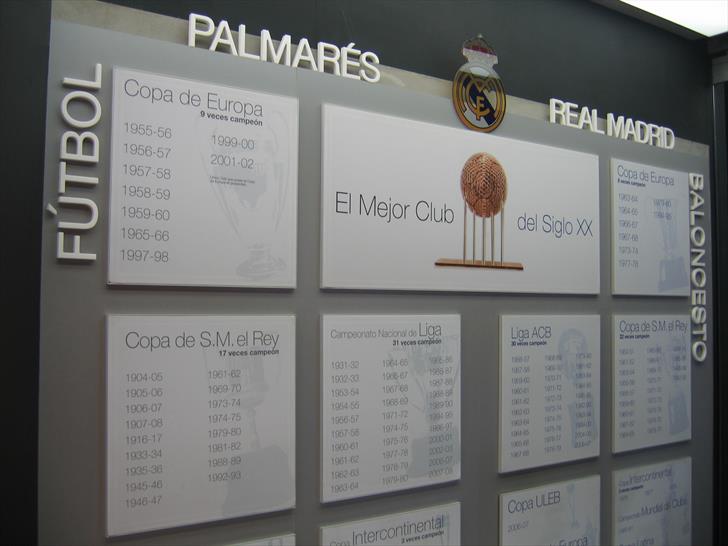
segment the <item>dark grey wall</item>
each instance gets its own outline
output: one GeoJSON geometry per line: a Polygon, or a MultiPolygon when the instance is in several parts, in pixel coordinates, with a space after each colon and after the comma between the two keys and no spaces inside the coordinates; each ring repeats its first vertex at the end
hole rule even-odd
{"type": "MultiPolygon", "coordinates": [[[[713,198],[714,237],[713,242],[714,270],[714,304],[717,309],[728,309],[728,284],[721,282],[720,272],[728,271],[728,83],[724,82],[716,86],[714,93],[715,109],[714,175],[712,191],[713,198]]],[[[728,470],[725,463],[728,452],[728,402],[725,395],[728,390],[728,371],[722,366],[715,366],[716,374],[714,382],[714,395],[716,399],[715,416],[715,513],[724,516],[728,513],[728,500],[724,492],[728,490],[728,470]]],[[[728,316],[718,314],[714,325],[715,347],[715,362],[724,362],[728,354],[728,316]]],[[[728,517],[717,517],[714,537],[717,543],[725,543],[728,536],[728,517]]]]}
{"type": "Polygon", "coordinates": [[[3,313],[2,385],[3,393],[0,398],[3,432],[1,463],[4,469],[4,497],[0,505],[0,544],[31,544],[36,541],[38,394],[38,339],[43,162],[50,9],[50,2],[26,2],[9,0],[0,2],[0,50],[2,57],[2,75],[0,79],[0,100],[2,115],[0,178],[2,182],[2,249],[0,257],[0,303],[3,313]]]}
{"type": "Polygon", "coordinates": [[[464,60],[460,53],[463,40],[482,33],[499,54],[498,67],[508,94],[541,102],[556,97],[600,109],[600,113],[613,112],[671,127],[679,137],[704,143],[712,141],[710,65],[704,40],[691,41],[586,0],[176,0],[110,0],[115,3],[182,18],[193,12],[205,14],[216,20],[225,19],[235,28],[242,22],[250,33],[259,33],[261,28],[267,28],[275,38],[285,34],[344,45],[353,40],[360,48],[377,52],[383,64],[450,80],[464,60]]]}

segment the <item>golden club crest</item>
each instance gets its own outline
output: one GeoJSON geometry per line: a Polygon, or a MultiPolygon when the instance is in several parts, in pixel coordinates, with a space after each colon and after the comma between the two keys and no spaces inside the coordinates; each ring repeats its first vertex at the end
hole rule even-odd
{"type": "Polygon", "coordinates": [[[506,108],[506,96],[502,82],[493,67],[498,60],[494,50],[487,44],[480,34],[478,37],[467,41],[463,44],[463,54],[468,60],[458,71],[453,82],[452,93],[453,103],[457,114],[464,125],[473,130],[484,132],[490,132],[499,126],[504,116],[506,108]]]}

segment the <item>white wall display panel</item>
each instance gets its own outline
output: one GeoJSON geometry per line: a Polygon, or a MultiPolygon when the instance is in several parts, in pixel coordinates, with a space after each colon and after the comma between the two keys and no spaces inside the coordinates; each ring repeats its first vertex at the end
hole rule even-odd
{"type": "MultiPolygon", "coordinates": [[[[598,474],[606,478],[614,469],[689,456],[693,457],[692,544],[712,544],[713,514],[713,354],[692,369],[691,386],[696,392],[690,412],[695,425],[691,441],[614,457],[608,455],[513,473],[499,474],[496,456],[499,437],[499,316],[504,315],[601,314],[602,379],[601,448],[611,439],[612,383],[611,317],[616,313],[687,314],[687,298],[609,297],[611,279],[600,297],[567,296],[467,291],[427,293],[422,290],[320,290],[323,162],[322,106],[326,103],[414,120],[442,128],[448,136],[462,130],[449,97],[438,96],[438,82],[412,74],[391,73],[406,85],[371,85],[305,69],[301,70],[186,46],[186,22],[98,2],[85,2],[81,11],[75,2],[53,2],[47,96],[46,112],[43,203],[57,207],[58,217],[47,213],[43,221],[38,398],[38,544],[149,544],[226,544],[295,533],[297,544],[320,544],[320,527],[458,501],[463,505],[460,544],[497,544],[499,540],[498,494],[598,474]],[[224,315],[292,314],[296,312],[296,434],[295,485],[297,508],[271,514],[230,519],[123,536],[123,540],[106,540],[107,493],[105,471],[107,457],[105,335],[104,317],[109,314],[224,315]],[[113,66],[299,99],[297,254],[297,289],[171,289],[160,286],[107,286],[113,66]],[[462,409],[460,420],[461,480],[332,503],[321,503],[321,320],[322,313],[393,315],[446,313],[461,315],[462,409]],[[93,79],[95,62],[103,64],[101,89],[88,91],[102,103],[102,120],[92,130],[100,139],[98,165],[68,164],[68,172],[100,177],[95,188],[69,184],[65,195],[91,197],[100,209],[96,228],[81,233],[81,250],[96,253],[97,261],[82,266],[57,259],[59,221],[86,217],[83,210],[58,208],[59,144],[64,131],[75,130],[61,115],[62,100],[76,88],[63,85],[63,78],[93,79]]],[[[533,105],[510,103],[505,121],[492,136],[467,136],[485,142],[531,143],[599,155],[600,272],[611,272],[611,205],[609,164],[614,157],[691,173],[710,173],[709,147],[681,139],[673,151],[550,124],[532,117],[533,105]]],[[[601,544],[612,544],[611,481],[602,482],[601,544]]],[[[711,182],[706,175],[704,188],[705,270],[711,271],[711,182]]],[[[513,252],[511,231],[505,230],[505,261],[520,262],[528,272],[529,260],[513,252]]],[[[417,160],[439,170],[438,148],[421,151],[417,160]]],[[[504,218],[509,221],[515,189],[511,168],[503,162],[510,186],[504,218]]],[[[437,243],[416,233],[399,252],[413,260],[410,245],[437,243]]],[[[708,341],[715,338],[712,298],[708,296],[706,334],[708,341]]],[[[386,267],[374,240],[363,252],[386,267]]],[[[85,119],[89,102],[75,99],[70,106],[85,119]]],[[[548,171],[569,172],[571,161],[553,162],[548,171]]],[[[395,150],[420,136],[418,130],[390,146],[395,150]]],[[[450,254],[433,253],[432,260],[457,257],[460,245],[450,254]]],[[[537,194],[539,176],[528,179],[529,191],[537,194]]],[[[587,254],[575,253],[569,257],[580,268],[587,254]]],[[[548,191],[561,187],[557,175],[548,179],[548,191]]],[[[487,271],[487,275],[506,277],[519,271],[487,271]]],[[[364,148],[359,154],[373,164],[377,158],[364,148]]],[[[460,137],[441,140],[443,149],[456,144],[460,137]]],[[[459,184],[462,161],[454,178],[442,184],[459,184]]],[[[471,243],[472,215],[469,211],[467,242],[471,243]]],[[[247,40],[246,51],[253,51],[258,42],[247,40]]],[[[459,188],[455,188],[457,203],[464,206],[459,188]]],[[[430,188],[430,178],[422,179],[422,187],[430,188]]],[[[496,258],[501,242],[496,230],[496,258]]],[[[462,225],[455,234],[456,244],[462,235],[462,225]]],[[[490,221],[485,237],[490,246],[490,221]]],[[[712,279],[705,288],[711,295],[712,279]]]]}
{"type": "Polygon", "coordinates": [[[230,546],[295,546],[295,534],[286,534],[288,535],[283,535],[259,539],[235,544],[230,546]]]}
{"type": "Polygon", "coordinates": [[[591,476],[583,479],[561,482],[500,495],[500,546],[537,546],[545,544],[583,546],[600,544],[600,476],[591,476]]]}
{"type": "Polygon", "coordinates": [[[356,316],[324,315],[322,322],[322,501],[328,502],[456,480],[460,478],[460,427],[461,405],[460,370],[460,315],[360,315],[356,316]]]}
{"type": "Polygon", "coordinates": [[[460,502],[448,504],[386,516],[321,527],[321,545],[326,546],[355,545],[388,546],[394,544],[404,544],[440,546],[457,546],[461,545],[460,534],[460,502]]]}
{"type": "Polygon", "coordinates": [[[107,319],[107,534],[111,536],[287,509],[295,504],[295,366],[295,324],[293,316],[152,316],[110,315],[107,319]]]}
{"type": "Polygon", "coordinates": [[[613,370],[613,452],[621,452],[691,439],[690,317],[686,315],[614,315],[613,320],[614,363],[613,370]]]}
{"type": "Polygon", "coordinates": [[[611,165],[613,293],[623,295],[654,295],[687,296],[689,292],[689,190],[687,173],[640,164],[612,158],[611,165]]]}
{"type": "Polygon", "coordinates": [[[499,472],[507,472],[579,459],[599,456],[600,347],[600,317],[596,315],[530,315],[520,316],[502,315],[501,320],[500,382],[500,431],[499,472]]]}
{"type": "Polygon", "coordinates": [[[129,284],[267,287],[294,287],[296,282],[296,250],[298,101],[290,98],[115,67],[113,83],[109,257],[109,284],[129,284]]]}
{"type": "Polygon", "coordinates": [[[594,155],[326,104],[323,108],[322,286],[329,288],[431,290],[593,294],[599,291],[599,242],[598,157],[594,155]]]}
{"type": "Polygon", "coordinates": [[[613,472],[613,543],[618,546],[665,545],[685,545],[692,544],[692,459],[689,457],[675,460],[613,472]]]}

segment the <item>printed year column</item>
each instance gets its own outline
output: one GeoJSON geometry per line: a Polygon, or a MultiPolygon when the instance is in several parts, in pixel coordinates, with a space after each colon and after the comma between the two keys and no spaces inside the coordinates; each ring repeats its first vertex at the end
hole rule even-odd
{"type": "Polygon", "coordinates": [[[123,159],[121,165],[122,183],[121,187],[122,199],[120,203],[120,235],[124,246],[119,250],[122,262],[137,263],[167,263],[171,260],[168,244],[172,237],[171,225],[174,189],[172,163],[174,156],[174,131],[172,126],[146,123],[142,120],[125,119],[122,124],[123,139],[116,143],[115,155],[123,159]]]}
{"type": "Polygon", "coordinates": [[[381,419],[380,424],[381,452],[380,465],[381,485],[386,486],[407,482],[408,478],[408,468],[410,456],[409,413],[409,359],[405,357],[388,357],[382,360],[381,383],[381,419]]]}
{"type": "Polygon", "coordinates": [[[330,384],[330,391],[329,395],[330,405],[329,411],[323,413],[329,416],[331,457],[331,493],[338,494],[357,491],[359,487],[361,447],[360,442],[360,378],[359,374],[360,362],[356,360],[333,360],[329,362],[330,384]]]}
{"type": "Polygon", "coordinates": [[[124,500],[126,509],[137,510],[148,506],[161,504],[163,499],[164,481],[164,419],[162,413],[164,409],[164,374],[160,371],[132,371],[125,373],[124,427],[125,435],[124,467],[126,496],[124,500]]]}

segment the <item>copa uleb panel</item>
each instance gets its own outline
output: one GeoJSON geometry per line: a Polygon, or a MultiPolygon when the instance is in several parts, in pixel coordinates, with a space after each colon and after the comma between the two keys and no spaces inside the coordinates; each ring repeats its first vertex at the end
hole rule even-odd
{"type": "Polygon", "coordinates": [[[321,494],[323,503],[452,481],[460,479],[460,430],[461,416],[460,371],[460,315],[324,315],[322,321],[322,404],[321,409],[322,475],[321,494]]]}
{"type": "Polygon", "coordinates": [[[500,546],[537,546],[546,544],[563,545],[595,545],[600,543],[600,476],[591,476],[586,478],[555,483],[543,486],[500,494],[500,546]]]}

